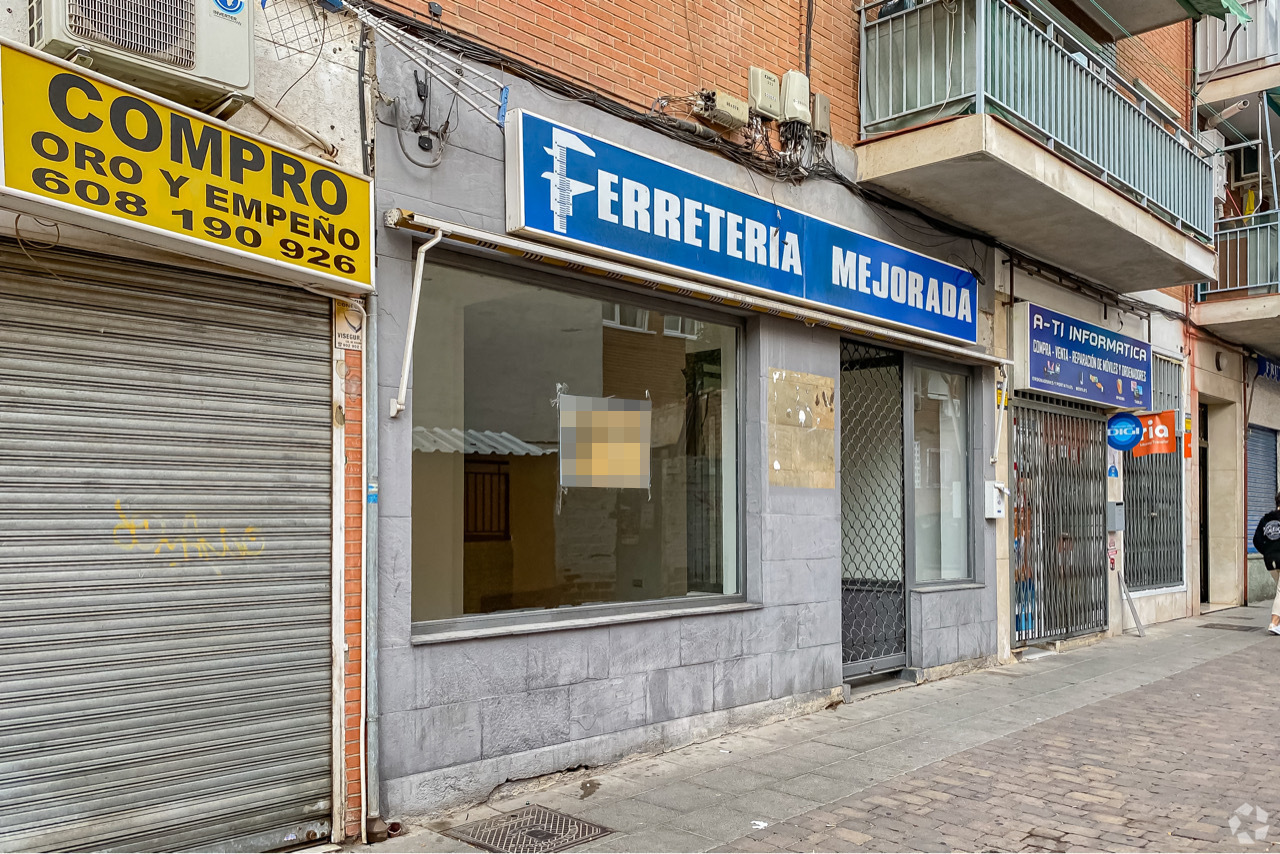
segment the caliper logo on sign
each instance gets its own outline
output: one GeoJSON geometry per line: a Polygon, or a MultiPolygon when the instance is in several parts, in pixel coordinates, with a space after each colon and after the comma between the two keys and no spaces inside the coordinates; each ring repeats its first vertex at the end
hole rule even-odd
{"type": "MultiPolygon", "coordinates": [[[[4,112],[4,186],[112,218],[135,222],[195,240],[251,254],[317,274],[365,284],[370,281],[369,222],[369,182],[233,131],[228,127],[111,85],[106,81],[7,46],[0,47],[0,83],[4,112]]],[[[216,0],[223,9],[246,0],[216,0]]]]}

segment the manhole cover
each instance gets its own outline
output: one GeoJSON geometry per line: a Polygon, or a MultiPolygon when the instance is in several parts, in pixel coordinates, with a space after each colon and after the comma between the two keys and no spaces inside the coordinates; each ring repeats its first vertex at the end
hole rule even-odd
{"type": "Polygon", "coordinates": [[[1263,627],[1257,626],[1250,626],[1221,623],[1206,623],[1201,625],[1201,628],[1245,632],[1252,632],[1261,631],[1263,627]]]}
{"type": "Polygon", "coordinates": [[[556,852],[600,838],[614,832],[607,828],[536,805],[533,805],[444,831],[445,835],[489,851],[504,854],[542,854],[546,852],[556,852]]]}

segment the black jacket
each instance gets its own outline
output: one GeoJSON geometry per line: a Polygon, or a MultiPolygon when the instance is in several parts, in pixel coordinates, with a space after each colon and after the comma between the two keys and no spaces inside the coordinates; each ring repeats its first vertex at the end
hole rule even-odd
{"type": "Polygon", "coordinates": [[[1267,560],[1280,562],[1280,508],[1263,516],[1256,529],[1253,539],[1253,545],[1267,560]]]}

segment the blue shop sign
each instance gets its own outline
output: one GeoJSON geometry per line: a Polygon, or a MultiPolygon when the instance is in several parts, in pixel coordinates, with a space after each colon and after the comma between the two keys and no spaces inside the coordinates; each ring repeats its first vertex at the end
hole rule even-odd
{"type": "Polygon", "coordinates": [[[1149,410],[1151,406],[1151,351],[1147,343],[1030,303],[1021,303],[1016,309],[1018,363],[1016,372],[1018,387],[1033,391],[1072,398],[1107,407],[1149,410]]]}
{"type": "Polygon", "coordinates": [[[839,309],[873,321],[975,344],[977,281],[971,272],[803,213],[523,111],[514,111],[507,130],[508,231],[761,295],[839,309]]]}
{"type": "Polygon", "coordinates": [[[1256,357],[1257,367],[1257,378],[1277,383],[1280,383],[1280,363],[1260,355],[1256,357]]]}

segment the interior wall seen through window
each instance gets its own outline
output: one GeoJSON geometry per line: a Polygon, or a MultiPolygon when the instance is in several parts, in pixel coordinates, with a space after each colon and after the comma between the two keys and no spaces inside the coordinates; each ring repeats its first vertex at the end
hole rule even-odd
{"type": "Polygon", "coordinates": [[[968,379],[964,376],[916,366],[913,370],[914,434],[913,458],[915,578],[917,582],[964,579],[969,577],[970,535],[968,428],[968,379]]]}
{"type": "MultiPolygon", "coordinates": [[[[508,611],[738,593],[739,589],[737,545],[737,328],[617,301],[605,301],[476,272],[438,265],[425,271],[413,362],[412,614],[415,622],[508,611]],[[649,488],[561,487],[558,390],[577,396],[651,402],[649,488]]],[[[609,447],[592,445],[593,453],[609,453],[609,447]]]]}

